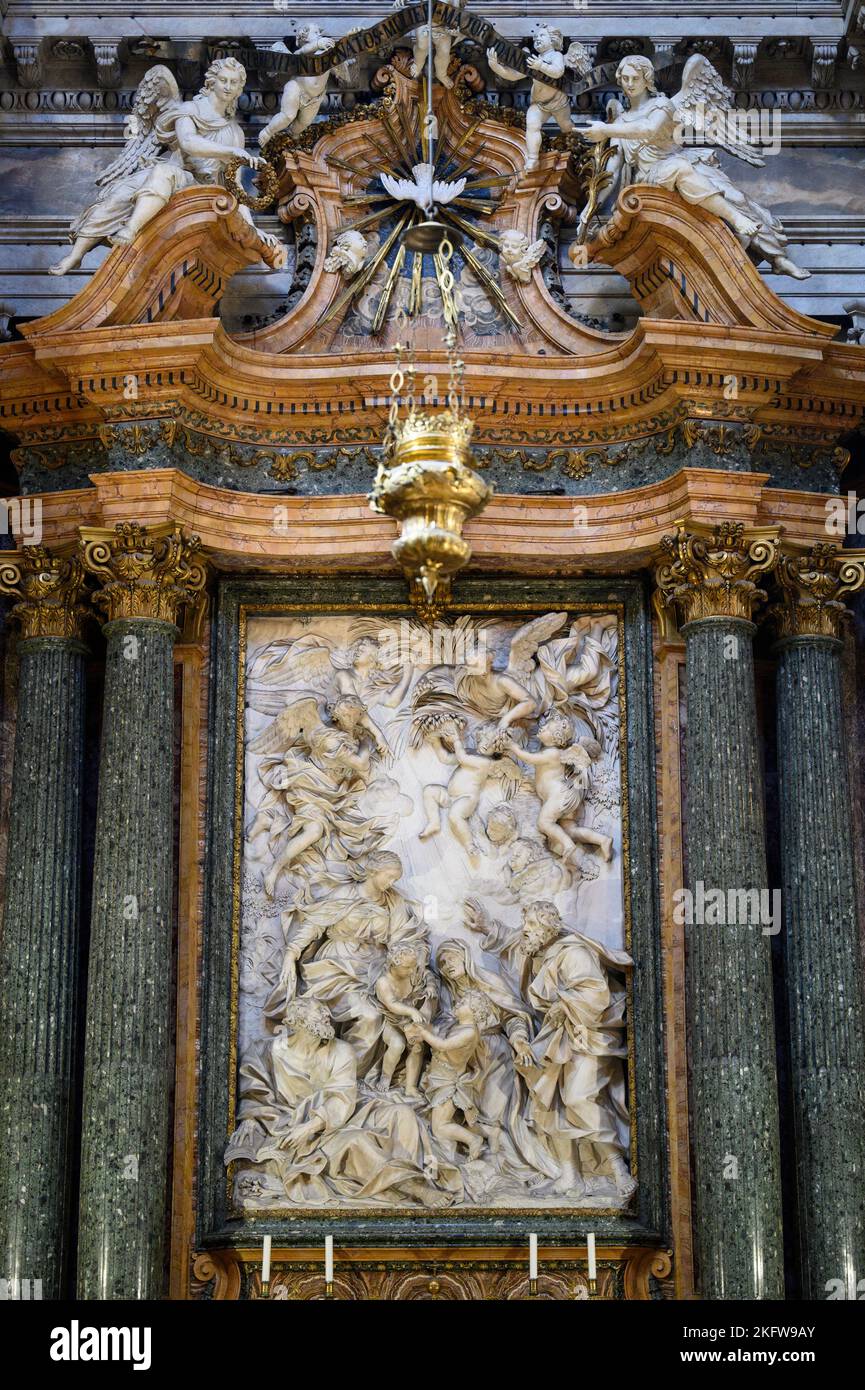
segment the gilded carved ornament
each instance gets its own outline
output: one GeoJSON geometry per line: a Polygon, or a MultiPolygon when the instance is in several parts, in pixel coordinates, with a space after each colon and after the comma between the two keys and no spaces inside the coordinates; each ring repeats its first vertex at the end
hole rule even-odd
{"type": "Polygon", "coordinates": [[[680,521],[674,534],[662,538],[661,547],[667,559],[657,567],[656,578],[663,602],[677,606],[682,623],[718,617],[750,621],[755,607],[767,597],[754,581],[756,576],[772,571],[777,562],[779,546],[778,528],[745,529],[741,522],[725,522],[713,528],[688,527],[680,521]]]}
{"type": "Polygon", "coordinates": [[[83,568],[102,579],[102,588],[94,596],[94,604],[105,610],[107,620],[149,619],[175,624],[180,605],[201,605],[206,577],[206,566],[199,548],[199,537],[186,535],[180,528],[170,524],[147,529],[135,523],[118,523],[113,531],[101,528],[80,528],[83,568]]]}
{"type": "Polygon", "coordinates": [[[848,610],[841,600],[842,595],[855,593],[865,587],[865,551],[843,551],[833,543],[818,543],[805,553],[780,555],[775,575],[780,596],[769,612],[780,638],[819,636],[839,639],[848,610]]]}
{"type": "Polygon", "coordinates": [[[81,639],[84,623],[89,614],[88,606],[81,601],[85,596],[86,576],[80,560],[76,555],[63,556],[53,555],[43,546],[28,546],[19,552],[6,555],[0,567],[0,593],[20,599],[11,610],[11,616],[20,623],[24,639],[51,637],[81,639]]]}

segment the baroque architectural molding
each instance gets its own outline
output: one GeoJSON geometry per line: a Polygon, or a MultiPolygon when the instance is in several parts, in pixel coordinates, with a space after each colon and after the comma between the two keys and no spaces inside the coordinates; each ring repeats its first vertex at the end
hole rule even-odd
{"type": "Polygon", "coordinates": [[[85,596],[86,575],[78,555],[53,554],[43,546],[28,546],[20,551],[4,555],[0,564],[0,593],[17,598],[10,615],[19,622],[23,638],[64,638],[81,639],[85,622],[90,615],[88,607],[82,600],[85,596]]]}
{"type": "MultiPolygon", "coordinates": [[[[645,1301],[672,1296],[672,1251],[654,1247],[599,1245],[597,1289],[590,1293],[585,1253],[581,1250],[555,1247],[541,1250],[537,1295],[531,1294],[524,1252],[485,1247],[457,1253],[441,1249],[352,1250],[350,1261],[337,1260],[332,1297],[341,1301],[521,1301],[529,1298],[584,1301],[594,1298],[606,1301],[645,1301]]],[[[203,1250],[193,1256],[190,1285],[192,1299],[230,1301],[261,1299],[260,1250],[245,1248],[203,1250]]],[[[274,1247],[269,1297],[276,1301],[314,1301],[327,1297],[320,1252],[274,1247]]]]}
{"type": "Polygon", "coordinates": [[[106,612],[107,621],[145,619],[175,624],[180,606],[200,604],[206,579],[206,567],[199,549],[199,537],[186,534],[176,525],[146,528],[133,523],[118,523],[112,531],[101,528],[81,527],[82,561],[85,569],[102,580],[102,587],[94,596],[94,604],[106,612]]]}
{"type": "Polygon", "coordinates": [[[668,558],[657,567],[656,580],[664,602],[677,606],[683,624],[713,618],[751,620],[755,607],[767,597],[753,580],[775,568],[779,552],[780,530],[773,528],[746,530],[742,522],[726,522],[712,528],[688,529],[684,522],[679,522],[675,534],[662,538],[661,550],[668,558]]]}
{"type": "Polygon", "coordinates": [[[840,638],[844,622],[850,612],[841,598],[860,591],[865,585],[865,552],[842,550],[836,544],[818,543],[805,552],[785,550],[780,556],[774,575],[780,599],[772,605],[769,615],[777,630],[779,638],[815,637],[840,638]]]}

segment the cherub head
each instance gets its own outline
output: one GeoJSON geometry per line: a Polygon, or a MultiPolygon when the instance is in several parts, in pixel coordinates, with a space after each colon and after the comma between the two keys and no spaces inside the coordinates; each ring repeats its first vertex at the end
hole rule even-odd
{"type": "Polygon", "coordinates": [[[653,95],[657,93],[654,65],[646,56],[637,55],[626,57],[620,62],[616,71],[616,80],[630,102],[645,91],[653,95]]]}
{"type": "Polygon", "coordinates": [[[213,60],[206,72],[202,91],[207,94],[222,107],[226,116],[232,117],[236,114],[237,104],[245,86],[247,74],[243,65],[234,57],[226,57],[213,60]]]}
{"type": "Polygon", "coordinates": [[[533,863],[537,862],[545,856],[541,844],[521,838],[516,840],[511,847],[508,859],[508,866],[514,873],[519,873],[533,863]]]}
{"type": "Polygon", "coordinates": [[[551,714],[539,727],[537,736],[540,743],[545,747],[556,747],[562,749],[569,747],[573,739],[573,729],[570,721],[565,715],[557,714],[551,714]]]}
{"type": "Polygon", "coordinates": [[[297,41],[298,47],[306,45],[319,39],[324,37],[321,29],[316,23],[310,22],[300,26],[297,30],[297,41]]]}
{"type": "Polygon", "coordinates": [[[487,837],[496,846],[506,845],[513,841],[517,833],[517,825],[516,818],[512,810],[506,804],[502,803],[492,809],[487,819],[485,828],[487,837]]]}
{"type": "Polygon", "coordinates": [[[562,51],[564,42],[562,32],[555,28],[544,24],[538,27],[534,34],[533,41],[536,52],[542,54],[551,50],[562,51]]]}
{"type": "Polygon", "coordinates": [[[476,989],[469,989],[459,1000],[454,1010],[454,1016],[461,1023],[473,1023],[479,1031],[483,1031],[494,1026],[497,1021],[495,1010],[489,999],[480,991],[476,989]]]}
{"type": "Polygon", "coordinates": [[[294,1035],[301,1029],[322,1041],[329,1041],[335,1037],[335,1031],[328,1008],[321,1002],[306,996],[302,996],[290,1002],[283,1015],[283,1031],[294,1035]]]}
{"type": "Polygon", "coordinates": [[[533,956],[550,944],[564,931],[564,924],[558,910],[552,902],[542,900],[524,907],[521,931],[521,938],[523,949],[528,955],[533,956]]]}

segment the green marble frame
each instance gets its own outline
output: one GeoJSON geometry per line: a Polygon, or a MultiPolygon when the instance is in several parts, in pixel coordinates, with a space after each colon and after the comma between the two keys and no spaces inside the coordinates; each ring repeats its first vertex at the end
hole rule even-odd
{"type": "Polygon", "coordinates": [[[235,885],[240,852],[236,839],[237,820],[239,687],[243,615],[288,613],[366,611],[410,614],[405,585],[399,578],[300,576],[296,578],[224,578],[219,585],[212,632],[205,918],[202,961],[200,1114],[197,1162],[197,1247],[250,1245],[270,1232],[278,1245],[322,1246],[325,1234],[336,1234],[340,1245],[513,1246],[535,1231],[543,1245],[571,1245],[582,1230],[594,1229],[600,1240],[625,1244],[670,1244],[670,1201],[664,1067],[664,1026],[658,878],[650,598],[641,578],[570,579],[467,578],[457,584],[453,611],[619,610],[624,642],[627,808],[627,879],[632,951],[636,961],[630,1011],[630,1075],[633,1142],[638,1156],[639,1188],[633,1214],[528,1210],[417,1213],[355,1210],[239,1216],[231,1211],[223,1155],[231,1116],[230,1076],[235,1060],[235,885]]]}

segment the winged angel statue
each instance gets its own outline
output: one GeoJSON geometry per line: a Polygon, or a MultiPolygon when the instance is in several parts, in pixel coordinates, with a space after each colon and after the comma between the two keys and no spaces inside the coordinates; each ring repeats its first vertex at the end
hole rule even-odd
{"type": "MultiPolygon", "coordinates": [[[[208,68],[202,90],[191,100],[183,103],[176,80],[168,68],[160,64],[148,70],[138,87],[125,131],[126,142],[123,151],[97,179],[100,196],[79,215],[70,228],[71,251],[49,269],[52,275],[64,275],[78,266],[89,251],[103,241],[113,245],[128,245],[178,190],[197,184],[222,183],[224,166],[237,157],[256,170],[265,162],[246,150],[244,133],[236,118],[237,104],[246,83],[246,70],[234,57],[216,59],[208,68]]],[[[284,267],[287,248],[274,236],[258,231],[262,259],[275,270],[284,267]]],[[[240,206],[240,214],[253,224],[250,210],[240,206]]]]}
{"type": "Polygon", "coordinates": [[[608,169],[613,194],[629,182],[640,182],[675,190],[689,203],[700,204],[727,222],[756,261],[766,258],[776,273],[803,279],[810,275],[787,256],[788,239],[778,218],[736,187],[718,163],[718,147],[753,166],[763,166],[764,160],[747,139],[742,139],[726,113],[731,110],[732,94],[710,61],[698,53],[685,63],[680,92],[671,99],[657,91],[653,63],[644,56],[630,56],[620,63],[615,76],[629,103],[626,110],[616,101],[607,106],[608,121],[589,123],[580,133],[590,142],[612,141],[617,154],[608,169]],[[704,145],[685,147],[681,132],[690,128],[702,133],[704,145]]]}

